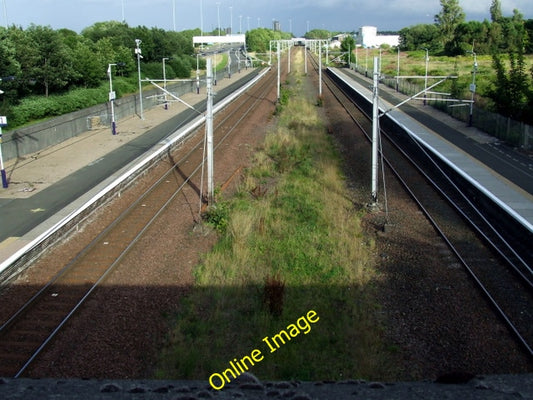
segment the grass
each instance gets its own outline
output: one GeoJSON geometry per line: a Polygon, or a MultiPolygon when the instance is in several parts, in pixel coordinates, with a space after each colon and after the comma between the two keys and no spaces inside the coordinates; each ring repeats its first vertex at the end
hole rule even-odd
{"type": "MultiPolygon", "coordinates": [[[[428,66],[428,76],[442,76],[455,75],[459,77],[454,85],[459,98],[470,98],[469,86],[472,82],[472,75],[474,59],[471,53],[463,56],[452,57],[442,56],[430,56],[428,66]]],[[[488,55],[477,55],[478,68],[476,75],[476,92],[481,98],[477,101],[483,104],[490,103],[487,97],[492,84],[496,77],[492,62],[492,57],[488,55]]],[[[400,76],[425,76],[425,51],[401,52],[400,57],[400,76]]],[[[382,51],[382,74],[393,78],[397,75],[398,61],[397,51],[382,51]]],[[[371,72],[373,57],[379,56],[379,50],[369,49],[368,56],[365,49],[358,49],[358,65],[363,68],[367,67],[371,72]]],[[[436,87],[437,92],[451,90],[451,81],[436,87]]],[[[533,55],[526,55],[526,72],[533,66],[533,55]]],[[[423,88],[423,79],[410,80],[423,88]]],[[[508,58],[504,57],[505,62],[508,68],[508,58]]]]}
{"type": "MultiPolygon", "coordinates": [[[[314,91],[305,91],[308,80],[294,72],[287,83],[291,93],[278,117],[278,124],[267,136],[262,147],[255,155],[251,168],[247,170],[238,194],[222,203],[227,211],[218,243],[195,269],[195,285],[190,295],[181,303],[179,312],[171,321],[174,327],[162,352],[156,377],[162,379],[207,379],[214,373],[220,373],[229,367],[229,361],[249,355],[258,348],[265,357],[249,371],[262,379],[298,379],[305,380],[362,378],[369,379],[391,379],[399,373],[392,364],[388,346],[383,341],[372,284],[374,243],[363,235],[360,223],[360,211],[354,210],[341,171],[339,157],[327,134],[318,112],[314,91]],[[272,354],[262,338],[273,336],[311,311],[315,311],[319,319],[308,331],[296,335],[272,354]]],[[[300,56],[294,62],[303,63],[300,56]]]]}

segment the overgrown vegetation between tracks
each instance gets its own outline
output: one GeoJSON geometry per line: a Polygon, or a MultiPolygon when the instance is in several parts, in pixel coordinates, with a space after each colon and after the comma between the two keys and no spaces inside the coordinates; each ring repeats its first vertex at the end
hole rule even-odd
{"type": "Polygon", "coordinates": [[[313,90],[306,92],[307,78],[293,73],[287,83],[287,93],[292,93],[278,116],[277,127],[268,134],[261,149],[255,153],[252,167],[246,171],[237,195],[223,201],[209,217],[220,233],[220,240],[195,271],[196,284],[191,293],[182,303],[179,311],[172,321],[174,328],[161,355],[156,377],[178,379],[207,379],[214,373],[220,373],[230,367],[229,362],[249,355],[255,349],[260,349],[266,358],[249,370],[261,379],[298,379],[305,380],[363,378],[393,378],[396,374],[384,342],[377,315],[379,310],[373,297],[373,257],[374,243],[363,236],[358,210],[354,209],[341,172],[339,157],[319,116],[313,90]],[[262,339],[279,333],[310,310],[314,310],[320,319],[309,332],[290,337],[283,346],[272,354],[262,339]]]}

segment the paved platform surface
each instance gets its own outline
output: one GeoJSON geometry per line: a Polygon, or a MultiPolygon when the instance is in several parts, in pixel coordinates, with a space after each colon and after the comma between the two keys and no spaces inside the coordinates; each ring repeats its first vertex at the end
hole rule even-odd
{"type": "MultiPolygon", "coordinates": [[[[154,145],[199,114],[180,102],[174,102],[166,109],[161,105],[144,111],[144,121],[136,116],[117,121],[117,135],[112,135],[110,127],[105,127],[87,132],[64,142],[17,160],[6,163],[5,168],[10,183],[7,189],[0,188],[0,264],[51,226],[53,217],[66,206],[76,207],[75,201],[106,178],[145,152],[154,145]]],[[[252,78],[258,71],[254,69],[242,69],[240,73],[233,74],[231,79],[219,77],[213,90],[221,95],[215,97],[215,102],[220,100],[239,80],[252,78]]],[[[206,91],[202,87],[200,94],[188,93],[180,98],[196,109],[205,110],[206,100],[206,91]]]]}
{"type": "MultiPolygon", "coordinates": [[[[406,97],[397,93],[393,90],[380,85],[380,108],[391,111],[389,115],[398,125],[406,127],[414,136],[445,158],[466,176],[492,194],[496,201],[530,231],[533,231],[533,158],[527,154],[506,146],[490,136],[473,127],[469,127],[465,124],[430,106],[424,106],[422,101],[413,101],[413,104],[403,104],[400,109],[392,109],[406,97]]],[[[348,69],[332,69],[336,73],[342,75],[347,83],[370,102],[372,97],[370,81],[348,69]]]]}
{"type": "MultiPolygon", "coordinates": [[[[430,106],[424,106],[422,99],[411,101],[401,106],[399,110],[410,116],[440,135],[442,138],[485,165],[496,173],[500,178],[514,185],[533,199],[533,152],[526,152],[510,147],[496,138],[474,127],[470,127],[465,123],[454,118],[449,115],[430,106]]],[[[381,98],[392,105],[396,105],[405,100],[407,96],[397,92],[393,89],[381,84],[379,88],[381,98]]],[[[354,80],[371,91],[372,80],[348,69],[337,69],[354,80]]]]}
{"type": "Polygon", "coordinates": [[[231,383],[219,391],[212,390],[207,382],[199,381],[138,381],[86,380],[74,379],[70,380],[48,379],[33,380],[27,379],[10,380],[0,378],[0,397],[5,400],[41,400],[48,399],[63,400],[67,399],[148,400],[251,399],[259,400],[264,399],[308,400],[314,399],[351,400],[363,399],[368,400],[436,400],[449,399],[472,400],[498,400],[533,399],[533,375],[508,375],[477,377],[467,382],[446,384],[429,382],[386,383],[349,380],[341,382],[261,382],[251,375],[231,383]]]}

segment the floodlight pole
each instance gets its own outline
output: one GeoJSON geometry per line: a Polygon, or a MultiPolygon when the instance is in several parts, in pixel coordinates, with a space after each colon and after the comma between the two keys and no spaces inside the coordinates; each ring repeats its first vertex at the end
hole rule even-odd
{"type": "Polygon", "coordinates": [[[214,177],[213,134],[213,87],[212,82],[213,78],[212,67],[212,61],[209,57],[206,64],[207,70],[207,104],[206,127],[207,157],[207,185],[208,197],[207,201],[209,206],[213,205],[214,201],[214,177]]]}
{"type": "Polygon", "coordinates": [[[372,178],[371,195],[372,205],[377,205],[378,199],[378,173],[379,163],[378,154],[379,132],[379,77],[380,73],[379,68],[379,58],[374,56],[373,88],[373,107],[372,130],[372,178]]]}

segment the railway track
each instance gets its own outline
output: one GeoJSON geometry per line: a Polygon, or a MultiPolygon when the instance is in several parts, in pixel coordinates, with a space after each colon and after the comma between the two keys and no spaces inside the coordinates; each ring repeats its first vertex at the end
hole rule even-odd
{"type": "MultiPolygon", "coordinates": [[[[45,348],[51,344],[59,331],[73,318],[84,304],[120,263],[123,258],[136,244],[151,225],[158,222],[162,213],[172,205],[174,200],[186,186],[193,187],[198,196],[198,205],[204,200],[200,196],[200,178],[204,157],[203,151],[204,139],[201,131],[187,141],[193,145],[186,154],[168,154],[169,168],[123,212],[65,265],[52,279],[38,290],[7,320],[0,327],[0,376],[22,377],[32,363],[36,361],[45,348]]],[[[215,155],[222,150],[225,140],[246,121],[246,116],[258,107],[272,89],[275,81],[275,74],[269,73],[246,94],[237,99],[223,111],[216,116],[214,133],[215,155]]]]}
{"type": "MultiPolygon", "coordinates": [[[[509,243],[502,239],[475,206],[453,182],[440,165],[416,143],[410,143],[404,151],[406,137],[402,138],[400,144],[397,138],[382,130],[382,159],[392,173],[414,200],[446,244],[457,260],[485,297],[492,308],[505,324],[528,355],[533,358],[533,294],[531,283],[531,270],[528,264],[509,243]],[[455,233],[463,229],[474,230],[473,240],[466,241],[455,233]],[[421,159],[420,154],[426,154],[421,159]]],[[[369,142],[371,141],[371,119],[327,74],[323,74],[325,85],[343,106],[354,122],[364,133],[369,142]]],[[[312,59],[314,69],[318,68],[316,60],[312,59]]]]}

